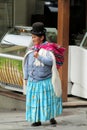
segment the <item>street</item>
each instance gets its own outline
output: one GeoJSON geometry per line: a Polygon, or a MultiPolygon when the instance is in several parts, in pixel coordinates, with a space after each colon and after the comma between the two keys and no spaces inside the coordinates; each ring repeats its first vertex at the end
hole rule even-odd
{"type": "Polygon", "coordinates": [[[63,114],[60,116],[56,118],[57,122],[57,125],[55,126],[50,125],[49,121],[43,122],[42,121],[42,125],[38,127],[33,127],[32,128],[31,123],[30,123],[25,120],[25,111],[7,110],[9,111],[5,110],[0,110],[0,130],[34,130],[32,129],[38,130],[38,129],[42,130],[46,129],[44,130],[87,130],[87,107],[75,107],[73,108],[64,108],[63,110],[63,114]]]}

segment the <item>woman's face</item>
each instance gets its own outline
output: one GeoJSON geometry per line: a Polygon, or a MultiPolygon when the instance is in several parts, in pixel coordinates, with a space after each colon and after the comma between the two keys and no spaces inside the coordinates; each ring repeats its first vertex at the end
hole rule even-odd
{"type": "Polygon", "coordinates": [[[35,45],[39,45],[39,44],[43,43],[44,36],[39,37],[39,36],[32,34],[32,40],[34,44],[35,45]]]}

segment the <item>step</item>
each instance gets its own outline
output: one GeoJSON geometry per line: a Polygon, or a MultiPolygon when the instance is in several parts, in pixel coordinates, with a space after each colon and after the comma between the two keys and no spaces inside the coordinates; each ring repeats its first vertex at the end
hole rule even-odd
{"type": "Polygon", "coordinates": [[[0,87],[0,109],[4,109],[15,110],[25,110],[25,99],[26,99],[24,95],[21,93],[14,92],[9,90],[3,89],[0,87]]]}
{"type": "MultiPolygon", "coordinates": [[[[25,110],[25,106],[26,96],[21,93],[19,93],[12,91],[4,89],[0,87],[0,108],[15,109],[25,110]]],[[[87,100],[82,98],[73,96],[72,95],[67,98],[67,102],[63,102],[63,108],[69,108],[72,107],[70,108],[75,107],[87,107],[87,100]]]]}

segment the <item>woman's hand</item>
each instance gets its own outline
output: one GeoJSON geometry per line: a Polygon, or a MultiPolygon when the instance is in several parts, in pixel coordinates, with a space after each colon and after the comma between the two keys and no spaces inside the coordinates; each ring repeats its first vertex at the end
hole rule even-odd
{"type": "Polygon", "coordinates": [[[34,56],[36,59],[39,55],[37,51],[34,52],[34,56]]]}

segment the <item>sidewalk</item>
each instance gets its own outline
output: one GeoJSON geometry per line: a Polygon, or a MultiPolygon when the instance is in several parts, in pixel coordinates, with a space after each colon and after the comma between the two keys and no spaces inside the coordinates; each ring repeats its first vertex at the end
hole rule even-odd
{"type": "Polygon", "coordinates": [[[32,128],[31,123],[30,123],[25,120],[25,111],[14,111],[8,110],[10,111],[4,110],[5,111],[1,110],[0,111],[0,130],[35,130],[33,129],[38,130],[38,129],[43,130],[45,130],[43,129],[48,130],[87,130],[87,107],[78,107],[76,108],[64,108],[63,110],[63,114],[60,116],[56,118],[56,119],[58,123],[56,126],[51,126],[49,122],[50,121],[42,122],[42,126],[37,127],[33,127],[32,128]]]}
{"type": "Polygon", "coordinates": [[[35,130],[41,129],[40,130],[73,130],[87,130],[87,100],[81,98],[75,97],[68,97],[68,101],[67,102],[63,102],[63,114],[60,116],[56,118],[56,119],[58,123],[56,126],[51,126],[49,122],[50,121],[42,122],[42,126],[38,127],[32,127],[30,123],[25,120],[25,96],[15,93],[8,91],[3,91],[3,89],[0,89],[0,130],[35,130]]]}

